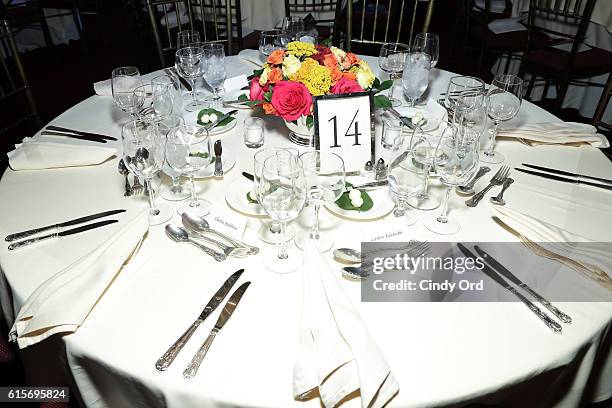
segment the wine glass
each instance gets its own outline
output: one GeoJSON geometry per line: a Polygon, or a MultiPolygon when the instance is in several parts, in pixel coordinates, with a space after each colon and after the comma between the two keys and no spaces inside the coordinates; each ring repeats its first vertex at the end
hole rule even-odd
{"type": "Polygon", "coordinates": [[[393,93],[396,79],[402,78],[407,53],[411,51],[408,45],[400,43],[386,43],[382,45],[379,55],[379,67],[384,71],[389,74],[390,79],[393,83],[389,90],[389,98],[393,106],[396,107],[401,105],[401,101],[393,97],[393,93]]]}
{"type": "Polygon", "coordinates": [[[116,105],[123,111],[130,114],[133,122],[136,123],[138,115],[144,101],[139,101],[135,98],[134,91],[136,88],[142,85],[141,76],[137,67],[126,66],[115,69],[112,72],[111,86],[113,98],[116,105]]]}
{"type": "Polygon", "coordinates": [[[409,106],[414,107],[415,101],[420,98],[427,88],[429,80],[429,72],[431,67],[430,63],[431,59],[429,55],[422,52],[409,52],[406,57],[402,80],[403,84],[404,95],[407,97],[409,106]]]}
{"type": "MultiPolygon", "coordinates": [[[[457,126],[460,136],[467,139],[469,143],[473,142],[479,144],[481,136],[486,128],[487,122],[487,110],[485,104],[483,103],[469,109],[465,109],[459,108],[454,116],[453,123],[457,126]]],[[[458,101],[458,106],[468,106],[472,102],[465,102],[460,99],[458,101]]],[[[471,96],[466,97],[471,99],[471,96]]]]}
{"type": "Polygon", "coordinates": [[[202,216],[207,215],[210,211],[211,203],[206,200],[197,198],[195,187],[194,179],[197,172],[211,165],[213,161],[213,155],[210,138],[205,130],[200,127],[189,125],[182,125],[173,129],[168,133],[166,141],[166,160],[170,167],[180,174],[188,176],[190,180],[191,188],[191,198],[188,204],[179,209],[178,213],[189,212],[202,216]]]}
{"type": "Polygon", "coordinates": [[[423,188],[422,176],[424,170],[418,166],[414,159],[414,154],[412,146],[405,146],[406,150],[392,161],[389,166],[388,173],[389,191],[396,204],[393,215],[398,218],[403,217],[408,226],[414,224],[418,218],[417,214],[413,211],[407,212],[408,200],[412,198],[421,192],[423,188]]]}
{"type": "Polygon", "coordinates": [[[176,53],[176,67],[178,74],[189,82],[192,88],[191,94],[192,98],[192,102],[185,106],[185,110],[189,112],[197,111],[202,105],[197,101],[196,85],[197,79],[201,77],[204,73],[205,69],[204,52],[201,47],[191,46],[179,49],[176,53]]]}
{"type": "Polygon", "coordinates": [[[514,75],[496,75],[491,85],[487,94],[487,112],[490,119],[495,123],[489,141],[488,147],[483,153],[482,162],[496,164],[504,161],[504,156],[498,152],[494,151],[495,144],[498,126],[500,122],[507,121],[515,117],[520,109],[522,98],[522,87],[523,83],[522,79],[514,75]]]}
{"type": "MultiPolygon", "coordinates": [[[[166,161],[162,169],[172,180],[172,185],[168,188],[164,188],[161,192],[162,198],[168,201],[182,201],[190,197],[190,192],[180,184],[180,178],[181,174],[172,168],[166,161]]],[[[185,124],[183,117],[175,114],[171,114],[164,118],[163,118],[156,122],[158,132],[164,140],[166,140],[170,132],[174,129],[185,124]]]]}
{"type": "Polygon", "coordinates": [[[281,44],[283,48],[287,48],[287,44],[293,41],[297,41],[300,37],[301,33],[304,32],[304,22],[302,17],[298,16],[289,16],[284,18],[281,27],[282,33],[281,40],[281,44]]]}
{"type": "Polygon", "coordinates": [[[142,122],[129,122],[123,125],[121,134],[123,149],[123,160],[129,170],[133,173],[135,177],[144,178],[145,184],[149,194],[149,203],[150,207],[149,216],[149,225],[158,225],[167,221],[171,218],[172,214],[170,210],[164,206],[157,207],[155,202],[154,191],[151,185],[151,181],[155,175],[159,172],[164,161],[164,141],[155,130],[155,126],[142,122]]]}
{"type": "Polygon", "coordinates": [[[267,214],[280,225],[280,238],[278,242],[278,254],[264,254],[264,265],[270,270],[277,273],[288,273],[297,270],[302,263],[302,255],[297,251],[289,251],[287,247],[287,240],[284,236],[287,222],[296,219],[305,205],[307,192],[306,180],[298,159],[290,154],[275,154],[265,160],[257,192],[258,201],[267,214]]]}
{"type": "Polygon", "coordinates": [[[156,119],[160,120],[165,118],[172,114],[177,100],[180,96],[178,90],[178,85],[173,78],[167,75],[155,76],[151,81],[152,101],[152,106],[156,119]]]}
{"type": "Polygon", "coordinates": [[[441,214],[437,217],[432,217],[425,222],[426,228],[435,233],[443,235],[451,235],[457,233],[460,229],[460,224],[456,221],[448,217],[448,204],[450,193],[453,187],[461,185],[470,180],[477,170],[479,161],[478,156],[478,144],[469,142],[458,133],[456,127],[452,124],[448,124],[448,129],[452,129],[440,139],[434,155],[434,168],[439,179],[447,187],[444,197],[441,214]]]}
{"type": "MultiPolygon", "coordinates": [[[[269,157],[287,154],[297,158],[299,154],[296,148],[265,148],[256,152],[254,156],[254,191],[258,192],[258,188],[265,162],[269,157]]],[[[288,241],[294,238],[295,234],[295,231],[293,227],[289,225],[286,226],[283,236],[280,235],[280,224],[274,220],[270,222],[263,222],[258,232],[258,237],[264,242],[273,244],[277,244],[281,238],[288,241]]]]}
{"type": "Polygon", "coordinates": [[[337,154],[314,150],[301,154],[299,158],[306,179],[307,187],[307,196],[308,202],[314,205],[314,223],[310,232],[301,233],[296,236],[296,245],[302,249],[305,249],[306,241],[309,240],[317,247],[320,252],[324,252],[330,249],[333,245],[333,241],[332,237],[319,231],[319,214],[321,205],[335,202],[343,193],[345,189],[345,168],[343,159],[337,154]]]}
{"type": "Polygon", "coordinates": [[[445,103],[449,111],[449,120],[454,121],[456,112],[464,112],[469,111],[483,105],[485,97],[485,84],[481,79],[469,76],[454,76],[449,81],[445,97],[445,103]]]}
{"type": "Polygon", "coordinates": [[[201,42],[199,32],[195,30],[182,30],[177,33],[177,39],[176,48],[177,50],[183,48],[188,47],[199,46],[201,42]]]}
{"type": "MultiPolygon", "coordinates": [[[[406,203],[411,207],[421,210],[429,211],[438,208],[441,203],[439,199],[429,194],[429,179],[433,165],[433,159],[436,147],[439,140],[446,131],[444,123],[439,123],[435,132],[423,132],[421,126],[415,125],[411,135],[409,144],[413,156],[413,160],[422,168],[422,189],[415,195],[406,199],[406,203]]],[[[438,119],[430,118],[429,121],[436,121],[441,122],[438,119]]]]}
{"type": "Polygon", "coordinates": [[[283,48],[282,39],[282,32],[279,30],[268,30],[261,32],[259,42],[259,50],[262,55],[266,57],[270,55],[274,51],[283,48]]]}
{"type": "Polygon", "coordinates": [[[221,99],[219,92],[223,86],[226,76],[225,57],[225,53],[223,44],[214,43],[210,43],[203,46],[204,57],[205,61],[204,78],[213,91],[213,95],[210,100],[212,103],[218,103],[221,99]]]}
{"type": "Polygon", "coordinates": [[[439,35],[432,33],[418,33],[415,37],[413,44],[413,50],[425,53],[429,55],[431,59],[430,64],[431,68],[435,67],[439,59],[439,35]]]}

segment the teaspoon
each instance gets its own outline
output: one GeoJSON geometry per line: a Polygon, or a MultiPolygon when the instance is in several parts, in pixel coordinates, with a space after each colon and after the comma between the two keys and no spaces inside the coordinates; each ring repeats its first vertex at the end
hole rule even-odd
{"type": "Polygon", "coordinates": [[[177,242],[185,242],[190,243],[194,245],[212,257],[217,261],[220,262],[226,259],[226,256],[223,254],[215,251],[189,238],[188,232],[184,228],[171,224],[167,224],[165,228],[166,234],[172,239],[177,242]]]}
{"type": "Polygon", "coordinates": [[[249,255],[254,255],[259,252],[259,248],[253,246],[232,238],[227,235],[210,228],[209,224],[205,218],[185,211],[181,216],[183,225],[190,230],[197,233],[209,233],[218,236],[218,237],[227,241],[234,246],[246,248],[249,255]]]}

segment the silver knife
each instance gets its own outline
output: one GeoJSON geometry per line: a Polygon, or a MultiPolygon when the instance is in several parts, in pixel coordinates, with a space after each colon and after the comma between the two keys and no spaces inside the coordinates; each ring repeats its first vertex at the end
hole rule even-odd
{"type": "MultiPolygon", "coordinates": [[[[562,327],[555,321],[543,312],[533,303],[518,292],[501,276],[486,264],[483,264],[482,271],[488,276],[505,289],[514,295],[526,306],[555,333],[562,333],[562,327]]],[[[457,245],[461,251],[465,254],[467,258],[472,259],[475,263],[476,256],[463,245],[459,242],[457,245]]]]}
{"type": "Polygon", "coordinates": [[[580,174],[562,170],[535,165],[528,164],[526,163],[522,163],[523,166],[539,170],[557,174],[562,175],[575,177],[587,179],[602,182],[608,184],[612,184],[612,179],[601,178],[597,177],[580,174]]]}
{"type": "Polygon", "coordinates": [[[214,175],[215,177],[219,177],[219,178],[223,176],[222,157],[222,145],[221,140],[216,140],[214,143],[215,164],[214,175]]]}
{"type": "Polygon", "coordinates": [[[168,368],[199,326],[218,306],[229,292],[244,271],[244,269],[240,269],[231,275],[223,284],[209,301],[197,319],[193,323],[170,347],[157,361],[155,365],[158,371],[164,371],[168,368]]]}
{"type": "Polygon", "coordinates": [[[228,301],[225,305],[214,327],[205,341],[195,355],[183,373],[184,378],[191,379],[196,375],[199,368],[215,337],[218,333],[228,321],[251,282],[245,282],[233,293],[228,301]]]}
{"type": "Polygon", "coordinates": [[[222,121],[235,114],[239,111],[237,110],[233,110],[219,117],[217,121],[208,125],[204,127],[207,131],[209,131],[214,128],[218,126],[222,121]]]}
{"type": "Polygon", "coordinates": [[[387,179],[383,180],[382,180],[370,182],[359,185],[354,185],[349,188],[347,187],[344,192],[348,192],[352,189],[366,189],[385,186],[389,184],[387,179]]]}
{"type": "Polygon", "coordinates": [[[478,246],[473,247],[479,255],[494,269],[501,274],[507,279],[530,294],[546,308],[564,323],[570,324],[572,321],[571,317],[561,311],[523,282],[500,263],[478,246]]]}
{"type": "Polygon", "coordinates": [[[526,169],[516,168],[514,170],[532,175],[541,177],[557,181],[576,184],[582,184],[604,189],[608,190],[612,190],[612,185],[595,183],[576,179],[569,178],[557,175],[546,173],[542,173],[535,171],[526,169]]]}
{"type": "Polygon", "coordinates": [[[14,242],[8,246],[8,250],[13,250],[36,243],[43,241],[48,239],[61,237],[71,235],[108,225],[114,223],[118,222],[118,220],[105,220],[90,224],[89,224],[71,229],[65,231],[61,231],[39,237],[32,238],[28,239],[22,241],[14,242]]]}
{"type": "Polygon", "coordinates": [[[74,219],[56,224],[51,225],[43,227],[32,229],[17,233],[11,234],[5,237],[5,241],[9,242],[25,238],[43,232],[53,229],[57,229],[62,227],[66,227],[79,224],[100,218],[116,214],[125,212],[125,209],[114,210],[106,211],[74,219]]]}

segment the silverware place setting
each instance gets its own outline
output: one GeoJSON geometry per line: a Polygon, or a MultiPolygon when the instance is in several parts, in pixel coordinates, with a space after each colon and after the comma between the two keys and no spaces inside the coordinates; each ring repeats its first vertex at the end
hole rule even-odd
{"type": "Polygon", "coordinates": [[[489,190],[494,187],[503,185],[510,173],[510,168],[507,166],[501,166],[485,188],[464,203],[470,207],[476,207],[478,204],[489,190]]]}
{"type": "Polygon", "coordinates": [[[40,135],[47,136],[61,136],[75,139],[95,142],[102,143],[106,143],[109,141],[117,141],[117,138],[111,136],[100,134],[76,130],[52,125],[47,125],[43,130],[40,135]]]}
{"type": "Polygon", "coordinates": [[[517,171],[531,175],[565,183],[580,184],[608,190],[612,190],[612,180],[598,177],[580,174],[562,170],[527,164],[523,163],[523,166],[535,169],[533,170],[519,168],[515,168],[517,171]],[[536,171],[534,170],[540,170],[542,171],[536,171]]]}

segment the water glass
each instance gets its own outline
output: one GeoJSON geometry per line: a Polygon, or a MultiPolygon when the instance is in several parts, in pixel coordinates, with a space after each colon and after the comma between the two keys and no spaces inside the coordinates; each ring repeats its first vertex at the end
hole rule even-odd
{"type": "Polygon", "coordinates": [[[112,72],[111,86],[113,98],[116,105],[123,111],[131,115],[133,123],[137,121],[137,115],[141,108],[144,101],[140,101],[135,98],[134,91],[136,88],[142,85],[141,76],[137,67],[126,66],[115,69],[112,72]]]}
{"type": "Polygon", "coordinates": [[[414,107],[415,101],[422,96],[428,87],[429,77],[429,73],[431,66],[430,61],[432,60],[428,54],[421,52],[411,52],[406,55],[405,66],[402,78],[404,94],[408,100],[409,106],[414,107]]]}
{"type": "Polygon", "coordinates": [[[401,101],[393,97],[394,88],[396,79],[402,78],[402,74],[405,66],[406,55],[410,52],[410,48],[408,45],[400,43],[386,43],[382,45],[379,55],[379,66],[381,69],[389,74],[390,79],[393,83],[389,90],[389,98],[393,106],[401,106],[401,101]]]}
{"type": "Polygon", "coordinates": [[[260,53],[266,57],[270,55],[274,51],[283,48],[282,39],[282,32],[279,30],[268,30],[266,31],[262,31],[260,35],[259,45],[259,49],[260,53]]]}
{"type": "Polygon", "coordinates": [[[176,53],[176,68],[179,75],[189,82],[192,88],[191,97],[192,95],[192,102],[185,106],[186,111],[191,112],[199,110],[202,106],[197,99],[196,86],[197,79],[203,76],[205,69],[204,53],[201,47],[190,46],[190,47],[181,48],[176,53]]]}
{"type": "Polygon", "coordinates": [[[204,78],[213,91],[213,95],[210,100],[211,102],[216,103],[221,102],[221,97],[219,96],[219,92],[223,87],[226,77],[225,56],[225,52],[223,44],[213,43],[208,43],[202,47],[204,54],[205,65],[204,74],[204,78]]]}
{"type": "MultiPolygon", "coordinates": [[[[168,201],[183,201],[190,197],[190,191],[183,186],[180,181],[181,174],[168,165],[167,161],[163,167],[163,172],[167,174],[172,180],[172,186],[165,188],[161,191],[162,198],[168,201]]],[[[170,132],[180,126],[185,125],[183,117],[175,114],[172,114],[164,118],[163,118],[156,122],[158,132],[163,139],[166,140],[170,132]]]]}
{"type": "Polygon", "coordinates": [[[151,81],[152,101],[152,106],[156,119],[159,120],[166,118],[172,114],[175,108],[177,100],[180,98],[180,94],[178,90],[178,86],[173,77],[166,75],[155,76],[151,81]]]}
{"type": "Polygon", "coordinates": [[[439,59],[439,35],[432,33],[418,33],[415,37],[413,44],[413,51],[417,51],[425,53],[429,55],[431,59],[430,64],[431,68],[435,67],[439,59]]]}
{"type": "Polygon", "coordinates": [[[261,148],[264,144],[264,121],[260,118],[252,117],[244,120],[244,139],[245,145],[249,148],[261,148]]]}

